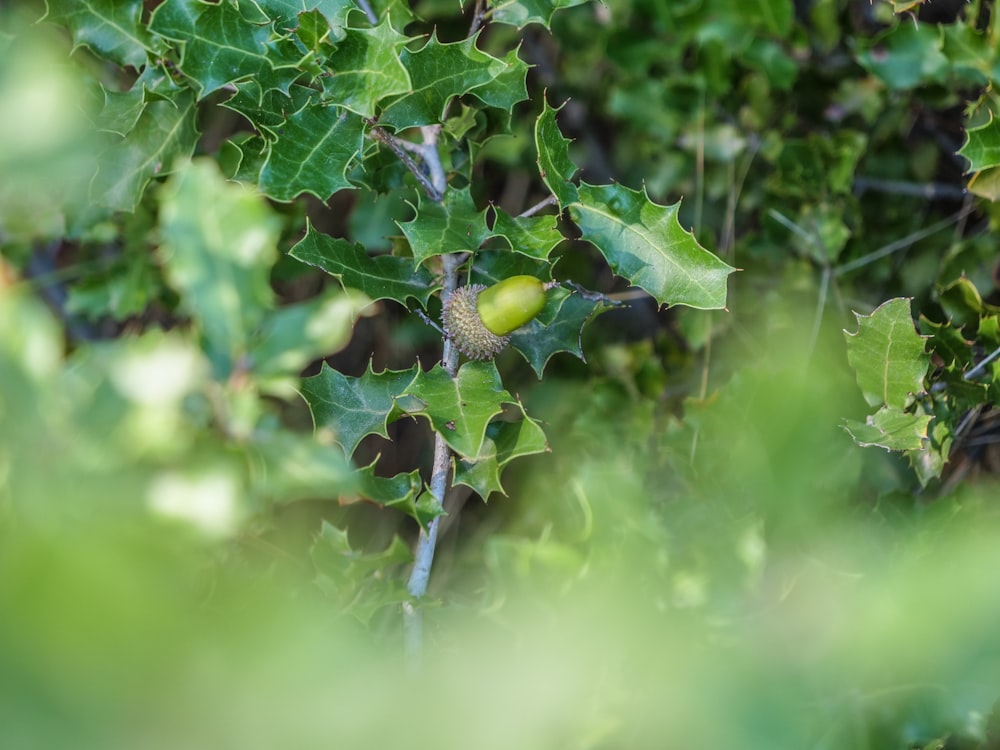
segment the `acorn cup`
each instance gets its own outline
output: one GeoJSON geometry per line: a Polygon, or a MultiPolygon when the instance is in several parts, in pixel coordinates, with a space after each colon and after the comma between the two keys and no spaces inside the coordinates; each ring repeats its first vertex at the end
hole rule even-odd
{"type": "Polygon", "coordinates": [[[444,301],[442,317],[445,334],[461,352],[471,359],[480,360],[492,359],[509,344],[509,334],[534,319],[545,306],[547,290],[556,284],[547,284],[532,276],[520,275],[505,279],[490,287],[479,284],[472,284],[458,288],[444,301]]]}

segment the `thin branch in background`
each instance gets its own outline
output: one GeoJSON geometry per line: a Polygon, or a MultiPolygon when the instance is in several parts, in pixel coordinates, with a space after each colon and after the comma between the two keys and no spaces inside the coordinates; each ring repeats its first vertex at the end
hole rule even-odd
{"type": "Polygon", "coordinates": [[[527,218],[532,216],[547,207],[552,205],[556,205],[558,199],[553,195],[549,195],[548,197],[525,210],[519,214],[517,218],[527,218]]]}
{"type": "Polygon", "coordinates": [[[377,25],[378,19],[376,14],[368,1],[369,0],[356,0],[357,5],[364,13],[370,24],[377,25]]]}
{"type": "Polygon", "coordinates": [[[960,221],[974,210],[975,206],[970,204],[942,220],[930,226],[912,233],[873,252],[852,261],[836,267],[832,270],[835,276],[839,276],[865,266],[891,254],[907,248],[919,241],[960,221]]]}
{"type": "Polygon", "coordinates": [[[968,381],[972,381],[980,376],[990,364],[1000,356],[1000,346],[976,365],[974,368],[964,375],[964,379],[968,381]]]}
{"type": "MultiPolygon", "coordinates": [[[[435,201],[442,201],[444,190],[435,184],[433,166],[436,162],[437,170],[441,169],[440,162],[435,148],[432,162],[428,162],[425,157],[423,160],[426,170],[416,163],[407,151],[419,146],[398,138],[379,126],[375,120],[367,119],[370,128],[369,135],[387,146],[402,162],[413,175],[424,190],[428,197],[435,201]],[[403,143],[408,143],[404,148],[403,143]]],[[[423,158],[429,154],[428,150],[424,149],[419,152],[423,158]]]]}
{"type": "Polygon", "coordinates": [[[945,183],[920,183],[897,180],[891,180],[874,178],[858,177],[853,180],[854,191],[859,196],[869,191],[912,196],[924,198],[930,201],[941,200],[949,200],[962,201],[968,193],[965,188],[945,183]]]}
{"type": "Polygon", "coordinates": [[[467,36],[470,37],[474,36],[484,24],[488,13],[486,0],[476,0],[475,3],[473,16],[467,36]]]}

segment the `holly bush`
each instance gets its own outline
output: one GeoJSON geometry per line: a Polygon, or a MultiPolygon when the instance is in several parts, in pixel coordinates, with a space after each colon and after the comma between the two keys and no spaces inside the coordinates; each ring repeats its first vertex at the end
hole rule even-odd
{"type": "Polygon", "coordinates": [[[302,0],[49,0],[0,10],[0,348],[0,735],[13,746],[103,747],[287,744],[493,746],[995,747],[995,510],[992,502],[1000,311],[993,240],[1000,137],[995,121],[1000,25],[992,3],[686,0],[681,2],[302,0]],[[518,275],[545,282],[545,305],[494,358],[468,360],[439,321],[460,286],[491,287],[518,275]]]}

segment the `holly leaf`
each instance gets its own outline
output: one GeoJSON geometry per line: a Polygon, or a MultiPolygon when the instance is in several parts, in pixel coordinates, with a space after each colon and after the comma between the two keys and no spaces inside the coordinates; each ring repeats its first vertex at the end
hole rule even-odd
{"type": "Polygon", "coordinates": [[[373,29],[347,29],[344,39],[337,43],[336,49],[325,62],[327,73],[324,77],[324,90],[332,101],[364,117],[375,117],[377,103],[382,99],[409,91],[410,79],[406,69],[400,61],[399,52],[408,41],[407,37],[395,31],[387,19],[373,29]]]}
{"type": "Polygon", "coordinates": [[[553,14],[558,9],[573,7],[584,3],[589,0],[501,0],[492,6],[491,21],[512,25],[521,28],[532,23],[538,23],[548,28],[553,14]]]}
{"type": "Polygon", "coordinates": [[[468,486],[485,500],[494,492],[506,493],[501,483],[502,470],[514,459],[523,456],[545,452],[549,450],[544,433],[538,423],[527,416],[521,404],[517,403],[515,407],[521,417],[512,421],[496,420],[487,425],[486,436],[480,453],[475,459],[459,458],[455,461],[454,483],[468,486]]]}
{"type": "Polygon", "coordinates": [[[443,202],[421,200],[416,208],[416,216],[410,222],[396,222],[409,242],[413,255],[413,262],[418,266],[430,258],[443,253],[469,252],[477,249],[490,235],[485,219],[485,210],[476,210],[468,187],[461,189],[451,189],[446,192],[443,202]]]}
{"type": "Polygon", "coordinates": [[[511,334],[511,346],[521,354],[540,379],[549,360],[558,352],[567,352],[586,362],[582,349],[582,330],[591,320],[608,308],[597,302],[559,288],[550,292],[546,307],[538,317],[511,334]]]}
{"type": "Polygon", "coordinates": [[[510,114],[517,103],[528,99],[526,84],[526,78],[530,66],[518,57],[518,49],[513,49],[502,60],[506,67],[486,86],[482,86],[474,89],[469,93],[486,105],[503,111],[510,114]]]}
{"type": "Polygon", "coordinates": [[[412,87],[410,91],[386,106],[379,118],[379,124],[393,128],[398,131],[406,128],[440,123],[444,120],[445,110],[452,99],[492,82],[509,68],[508,63],[483,52],[475,45],[479,34],[455,43],[442,43],[438,41],[435,30],[425,45],[417,51],[402,50],[400,60],[408,73],[412,87]]]}
{"type": "Polygon", "coordinates": [[[433,500],[433,496],[425,492],[419,469],[406,473],[401,473],[389,478],[377,476],[375,472],[378,461],[377,459],[372,464],[358,471],[360,482],[358,499],[363,499],[385,507],[395,508],[405,513],[426,528],[433,519],[445,513],[440,504],[433,500]]]}
{"type": "Polygon", "coordinates": [[[140,0],[47,0],[45,20],[58,24],[69,30],[73,43],[73,47],[86,46],[101,56],[121,65],[140,69],[147,63],[147,52],[159,52],[161,48],[140,21],[144,3],[140,0]]]}
{"type": "Polygon", "coordinates": [[[263,89],[259,82],[252,80],[236,83],[236,93],[221,105],[239,113],[248,119],[257,130],[267,135],[273,140],[277,138],[286,119],[286,113],[295,113],[305,108],[316,93],[313,89],[303,86],[291,86],[286,93],[277,89],[263,89]]]}
{"type": "Polygon", "coordinates": [[[882,79],[890,88],[899,90],[911,89],[928,82],[943,80],[949,69],[949,62],[942,50],[943,43],[939,29],[933,25],[903,22],[888,31],[867,49],[860,52],[857,57],[859,63],[872,74],[882,79]]]}
{"type": "Polygon", "coordinates": [[[1000,121],[991,117],[990,121],[984,125],[966,130],[966,142],[957,153],[967,159],[970,164],[969,171],[979,172],[994,167],[1000,166],[1000,121]]]}
{"type": "Polygon", "coordinates": [[[924,380],[930,360],[925,351],[925,338],[917,333],[910,315],[910,299],[896,298],[883,303],[869,317],[855,313],[859,326],[857,333],[846,332],[848,361],[855,371],[858,384],[867,403],[872,406],[887,406],[901,411],[912,402],[914,395],[924,391],[924,380]]]}
{"type": "MultiPolygon", "coordinates": [[[[158,97],[146,103],[125,136],[109,136],[110,144],[98,157],[98,169],[90,185],[91,202],[115,210],[134,212],[147,185],[152,178],[168,174],[176,161],[189,158],[193,152],[199,136],[196,126],[196,104],[194,95],[188,90],[173,90],[166,99],[158,97]]],[[[110,130],[123,125],[120,108],[116,99],[112,97],[109,126],[101,129],[110,130]]]]}
{"type": "Polygon", "coordinates": [[[593,186],[582,182],[578,189],[571,181],[576,169],[568,156],[568,141],[562,137],[555,119],[555,111],[546,103],[536,123],[536,143],[540,173],[544,182],[580,228],[584,239],[592,243],[604,256],[615,273],[645,290],[661,304],[680,304],[701,309],[717,309],[725,306],[728,275],[735,270],[699,245],[691,233],[684,230],[677,219],[679,203],[663,206],[653,203],[645,192],[632,190],[620,185],[593,186]]]}
{"type": "Polygon", "coordinates": [[[373,434],[388,439],[387,425],[402,414],[396,407],[395,400],[415,378],[416,367],[409,370],[374,372],[370,362],[366,371],[361,377],[346,376],[324,364],[319,375],[302,380],[300,392],[310,408],[316,430],[329,430],[348,455],[352,455],[357,446],[366,435],[373,434]]]}
{"type": "Polygon", "coordinates": [[[200,160],[183,165],[168,182],[160,196],[161,256],[168,283],[180,293],[181,309],[195,320],[202,333],[204,347],[219,379],[227,378],[248,351],[253,333],[259,329],[266,313],[272,306],[272,293],[269,281],[271,267],[277,259],[276,246],[281,224],[260,196],[224,179],[213,161],[200,160]]]}
{"type": "Polygon", "coordinates": [[[494,208],[495,220],[492,232],[493,236],[502,238],[507,241],[513,251],[540,260],[547,260],[553,249],[566,239],[559,230],[557,225],[558,217],[551,215],[528,217],[513,217],[498,208],[494,208]]]}
{"type": "Polygon", "coordinates": [[[453,451],[464,457],[474,458],[480,455],[484,443],[487,424],[503,410],[502,404],[514,402],[511,395],[504,390],[497,370],[493,362],[466,362],[453,380],[439,364],[427,372],[419,370],[402,395],[415,397],[421,403],[404,407],[408,413],[427,417],[434,430],[441,434],[453,451]]]}
{"type": "Polygon", "coordinates": [[[557,200],[561,211],[578,200],[577,190],[572,180],[578,169],[570,159],[568,146],[570,141],[563,137],[555,118],[558,109],[552,109],[545,100],[542,112],[536,120],[535,141],[538,158],[537,163],[541,178],[557,200]]]}
{"type": "Polygon", "coordinates": [[[933,416],[924,414],[911,414],[893,406],[883,406],[873,415],[869,415],[864,423],[848,420],[843,425],[857,444],[863,447],[871,447],[875,446],[894,451],[919,451],[926,448],[927,430],[933,416]]]}
{"type": "Polygon", "coordinates": [[[583,183],[579,189],[579,201],[568,206],[571,216],[580,228],[584,239],[594,244],[606,259],[615,273],[648,292],[660,304],[681,304],[700,309],[718,309],[725,307],[727,291],[727,277],[735,270],[699,245],[691,233],[684,230],[676,218],[680,202],[667,206],[654,204],[643,191],[634,191],[620,185],[593,186],[583,183]]]}
{"type": "Polygon", "coordinates": [[[354,0],[252,0],[259,10],[272,21],[275,29],[279,32],[294,30],[298,27],[299,14],[317,11],[325,18],[334,34],[339,38],[347,24],[348,13],[358,7],[354,0]]]}
{"type": "Polygon", "coordinates": [[[260,174],[260,188],[271,197],[280,201],[290,201],[302,193],[309,193],[324,201],[339,189],[354,187],[345,175],[350,163],[362,151],[364,138],[364,120],[354,113],[332,106],[325,106],[314,99],[300,110],[287,117],[279,130],[279,137],[272,145],[260,174]]]}
{"type": "Polygon", "coordinates": [[[287,46],[271,44],[272,31],[269,24],[251,22],[243,16],[238,6],[229,2],[210,3],[199,0],[167,0],[153,11],[149,26],[151,31],[181,45],[180,71],[194,82],[199,99],[227,85],[243,79],[253,79],[267,88],[279,88],[286,90],[299,74],[297,67],[298,59],[287,46]]]}
{"type": "Polygon", "coordinates": [[[344,288],[360,290],[373,300],[386,299],[394,300],[405,306],[410,298],[417,300],[425,308],[436,284],[431,273],[422,267],[414,268],[410,260],[389,255],[370,256],[362,245],[322,234],[308,223],[306,236],[289,251],[289,255],[305,263],[319,268],[335,277],[344,288]]]}

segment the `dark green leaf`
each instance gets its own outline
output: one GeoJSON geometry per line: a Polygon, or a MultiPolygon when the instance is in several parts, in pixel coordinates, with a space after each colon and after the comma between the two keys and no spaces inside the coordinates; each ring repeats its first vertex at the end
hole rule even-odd
{"type": "Polygon", "coordinates": [[[343,40],[338,42],[335,51],[325,62],[328,72],[324,79],[324,91],[331,101],[364,117],[375,117],[377,102],[390,96],[407,92],[410,87],[410,79],[399,57],[399,50],[403,48],[408,39],[394,30],[387,19],[372,29],[348,29],[343,40]]]}
{"type": "Polygon", "coordinates": [[[318,267],[335,277],[345,288],[358,289],[374,300],[392,299],[406,306],[409,299],[415,299],[425,308],[436,285],[432,274],[423,267],[414,268],[410,260],[389,255],[370,256],[360,244],[322,234],[309,225],[306,236],[288,252],[291,256],[305,263],[318,267]]]}
{"type": "Polygon", "coordinates": [[[555,118],[557,110],[550,107],[546,100],[543,104],[543,110],[536,121],[535,136],[539,173],[543,181],[557,199],[561,210],[578,200],[577,189],[571,181],[576,174],[577,168],[570,159],[568,147],[569,141],[563,137],[555,118]]]}
{"type": "Polygon", "coordinates": [[[485,210],[476,210],[468,188],[448,190],[442,202],[421,200],[416,209],[416,217],[408,222],[397,222],[410,244],[415,264],[419,265],[434,256],[444,253],[453,253],[475,251],[490,235],[485,219],[485,210]]]}
{"type": "Polygon", "coordinates": [[[301,392],[308,404],[317,430],[329,430],[350,456],[364,437],[372,433],[388,439],[387,424],[399,416],[395,400],[414,379],[416,368],[400,371],[373,372],[370,362],[366,373],[360,377],[352,377],[341,374],[324,363],[320,374],[302,381],[301,392]]]}
{"type": "Polygon", "coordinates": [[[558,352],[568,352],[585,361],[581,341],[582,331],[588,322],[607,309],[595,301],[584,299],[580,294],[568,294],[563,288],[550,291],[546,309],[535,319],[511,334],[511,346],[521,353],[540,379],[549,360],[558,352]]]}
{"type": "Polygon", "coordinates": [[[493,236],[502,237],[507,240],[513,251],[541,260],[546,260],[553,249],[565,239],[557,227],[558,217],[550,215],[523,218],[510,216],[498,208],[494,208],[496,219],[492,230],[493,236]]]}
{"type": "Polygon", "coordinates": [[[47,0],[47,13],[44,19],[62,25],[69,30],[75,46],[85,45],[98,54],[124,66],[131,66],[138,69],[146,64],[148,52],[157,52],[160,48],[140,21],[143,8],[143,0],[47,0]]]}

